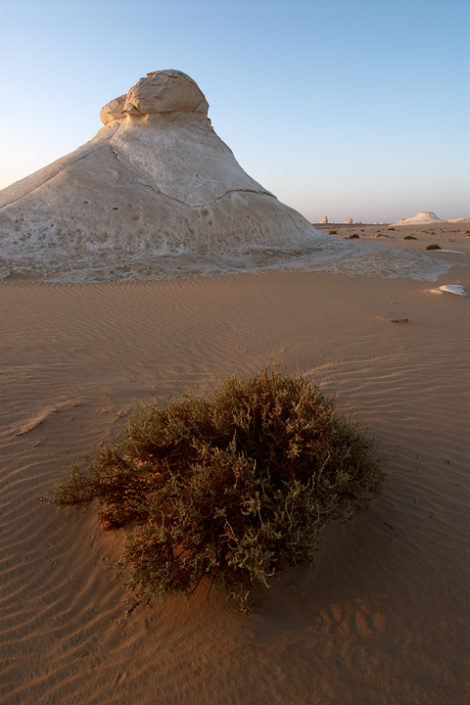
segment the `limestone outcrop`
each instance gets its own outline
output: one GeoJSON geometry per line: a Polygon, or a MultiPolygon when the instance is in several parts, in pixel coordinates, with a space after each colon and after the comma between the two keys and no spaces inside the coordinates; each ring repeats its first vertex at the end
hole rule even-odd
{"type": "Polygon", "coordinates": [[[196,83],[182,71],[168,70],[148,73],[124,95],[112,100],[100,110],[103,126],[92,140],[65,156],[0,192],[0,277],[25,276],[71,281],[91,281],[172,277],[282,267],[375,273],[390,276],[408,271],[432,276],[438,265],[415,254],[380,251],[369,245],[347,243],[317,230],[302,215],[282,203],[241,168],[228,146],[217,136],[208,117],[208,103],[196,83]]]}
{"type": "Polygon", "coordinates": [[[139,116],[173,112],[194,112],[207,116],[209,106],[203,94],[193,79],[182,72],[174,70],[167,70],[148,73],[146,77],[141,79],[129,90],[127,94],[111,101],[100,110],[100,119],[105,125],[114,120],[121,119],[127,115],[139,116]]]}
{"type": "Polygon", "coordinates": [[[406,219],[401,219],[392,225],[425,224],[434,222],[442,220],[433,212],[426,211],[424,212],[420,212],[416,215],[406,219]]]}

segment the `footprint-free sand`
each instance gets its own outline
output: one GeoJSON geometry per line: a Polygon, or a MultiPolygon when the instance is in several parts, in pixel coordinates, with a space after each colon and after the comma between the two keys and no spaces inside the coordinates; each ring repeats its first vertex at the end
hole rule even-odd
{"type": "Polygon", "coordinates": [[[435,282],[315,272],[278,271],[159,281],[88,284],[64,284],[15,279],[0,283],[0,451],[1,455],[0,536],[1,702],[10,705],[409,705],[464,705],[469,693],[470,477],[470,379],[470,297],[430,293],[442,284],[459,284],[470,290],[470,241],[461,222],[425,226],[340,226],[337,235],[353,235],[422,251],[433,242],[455,252],[432,252],[432,256],[457,265],[435,282]],[[290,570],[270,588],[251,616],[240,614],[204,584],[189,605],[179,596],[124,615],[125,591],[109,564],[119,556],[122,533],[101,531],[93,511],[66,514],[38,501],[40,495],[68,477],[70,464],[108,436],[119,437],[137,403],[166,402],[186,391],[204,395],[230,373],[246,374],[277,362],[287,372],[303,374],[336,398],[337,410],[370,428],[377,439],[387,476],[383,493],[348,524],[328,529],[314,570],[290,570]]]}

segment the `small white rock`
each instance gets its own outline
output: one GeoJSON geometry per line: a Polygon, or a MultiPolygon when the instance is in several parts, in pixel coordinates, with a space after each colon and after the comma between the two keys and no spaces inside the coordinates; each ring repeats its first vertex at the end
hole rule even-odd
{"type": "Polygon", "coordinates": [[[461,296],[465,296],[468,294],[467,293],[464,288],[460,285],[455,285],[450,284],[446,285],[443,285],[437,288],[441,291],[454,294],[461,296]]]}

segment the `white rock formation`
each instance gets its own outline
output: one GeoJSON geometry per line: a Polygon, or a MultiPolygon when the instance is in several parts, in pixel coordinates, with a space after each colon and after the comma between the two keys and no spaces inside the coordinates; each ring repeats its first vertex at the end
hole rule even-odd
{"type": "Polygon", "coordinates": [[[344,224],[353,224],[353,220],[352,218],[348,218],[344,220],[344,224]]]}
{"type": "Polygon", "coordinates": [[[320,224],[328,224],[329,222],[328,218],[329,217],[325,216],[320,220],[320,224]]]}
{"type": "Polygon", "coordinates": [[[189,76],[178,71],[170,70],[150,73],[144,78],[142,78],[131,88],[127,94],[113,100],[100,110],[100,119],[105,125],[116,119],[120,119],[128,115],[138,116],[174,112],[191,112],[200,113],[207,117],[209,106],[203,94],[197,85],[189,76]]]}
{"type": "Polygon", "coordinates": [[[392,225],[424,224],[431,223],[433,222],[440,221],[442,220],[433,212],[426,211],[424,212],[420,212],[416,215],[407,219],[401,219],[392,225]]]}
{"type": "Polygon", "coordinates": [[[228,148],[215,133],[207,116],[208,104],[196,83],[183,72],[170,70],[151,73],[137,82],[126,94],[108,103],[100,112],[104,127],[82,147],[0,192],[0,278],[17,275],[73,281],[157,278],[278,267],[373,273],[391,276],[404,275],[432,278],[447,268],[424,255],[335,239],[314,228],[301,214],[286,206],[243,171],[228,148]]]}

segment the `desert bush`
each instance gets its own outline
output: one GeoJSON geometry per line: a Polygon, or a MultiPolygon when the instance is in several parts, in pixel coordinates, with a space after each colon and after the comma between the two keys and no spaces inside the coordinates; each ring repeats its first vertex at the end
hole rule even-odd
{"type": "Polygon", "coordinates": [[[348,519],[356,503],[381,489],[382,475],[371,438],[335,413],[333,402],[305,379],[262,370],[247,379],[232,377],[207,400],[186,395],[164,408],[153,406],[141,410],[129,423],[124,441],[118,445],[107,443],[88,462],[84,470],[74,465],[69,481],[59,486],[48,500],[61,507],[96,503],[102,528],[129,527],[125,550],[118,566],[132,592],[132,606],[178,591],[189,596],[206,576],[244,609],[248,609],[251,590],[267,585],[271,576],[280,574],[286,566],[311,566],[324,529],[329,522],[348,519]]]}

